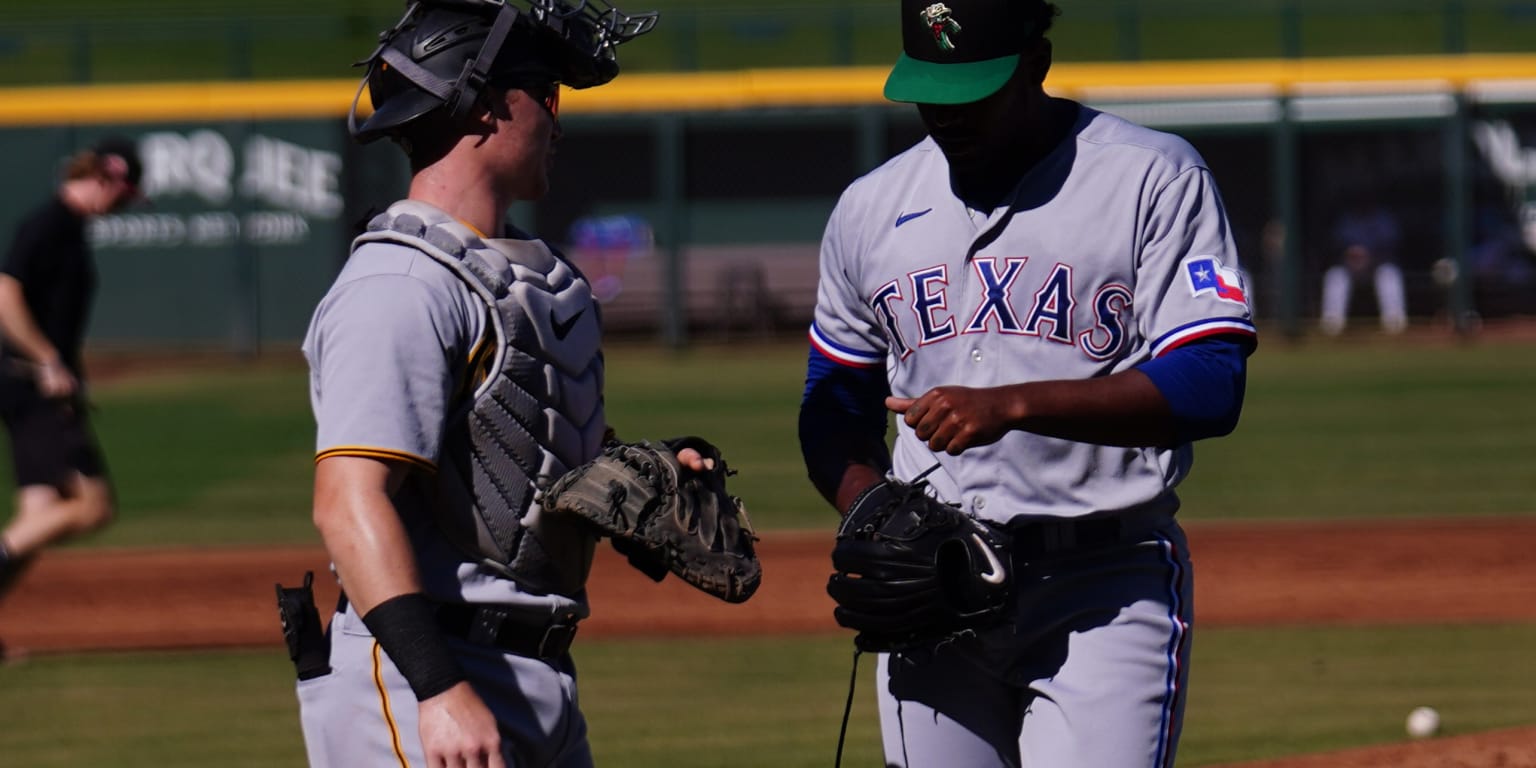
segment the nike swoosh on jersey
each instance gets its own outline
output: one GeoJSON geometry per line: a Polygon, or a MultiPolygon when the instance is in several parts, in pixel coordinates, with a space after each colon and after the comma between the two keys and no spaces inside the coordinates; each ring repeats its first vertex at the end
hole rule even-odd
{"type": "Polygon", "coordinates": [[[550,310],[550,323],[555,335],[558,340],[564,340],[568,335],[576,323],[586,311],[583,307],[566,320],[562,322],[557,319],[553,309],[550,310]]]}
{"type": "Polygon", "coordinates": [[[921,211],[897,215],[894,227],[899,227],[912,220],[930,213],[933,209],[929,208],[921,211]]]}

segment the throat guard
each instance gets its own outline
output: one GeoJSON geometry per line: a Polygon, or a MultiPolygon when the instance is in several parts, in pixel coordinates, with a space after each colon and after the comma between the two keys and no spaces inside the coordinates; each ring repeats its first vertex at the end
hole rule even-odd
{"type": "Polygon", "coordinates": [[[584,586],[597,536],[578,519],[545,514],[535,499],[538,489],[599,454],[606,425],[602,399],[603,370],[598,309],[585,278],[540,240],[482,239],[466,226],[431,205],[409,200],[398,202],[372,220],[353,248],[369,242],[393,242],[420,250],[452,271],[487,307],[487,332],[466,366],[470,392],[460,406],[449,411],[438,463],[436,522],[448,539],[482,566],[533,590],[574,596],[584,586]]]}

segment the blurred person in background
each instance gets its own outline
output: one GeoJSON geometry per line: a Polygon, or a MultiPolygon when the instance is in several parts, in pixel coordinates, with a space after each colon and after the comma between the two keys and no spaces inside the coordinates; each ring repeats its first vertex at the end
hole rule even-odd
{"type": "Polygon", "coordinates": [[[1489,202],[1478,206],[1473,219],[1473,242],[1466,256],[1476,294],[1475,304],[1485,315],[1532,314],[1536,308],[1536,256],[1527,245],[1515,214],[1505,205],[1489,202]]]}
{"type": "Polygon", "coordinates": [[[9,590],[41,548],[104,527],[114,517],[114,495],[105,464],[89,421],[82,362],[82,343],[96,286],[96,269],[86,232],[91,219],[123,208],[138,197],[142,166],[135,144],[125,139],[109,138],[69,158],[62,182],[52,197],[21,220],[0,270],[0,414],[9,435],[17,490],[14,515],[0,535],[0,597],[9,590]]]}
{"type": "Polygon", "coordinates": [[[1331,234],[1334,252],[1339,260],[1325,271],[1323,281],[1321,329],[1328,335],[1339,335],[1346,327],[1351,296],[1357,281],[1370,280],[1374,287],[1382,331],[1391,334],[1402,333],[1408,326],[1404,277],[1398,262],[1398,251],[1402,236],[1396,215],[1383,204],[1362,193],[1356,196],[1335,222],[1331,234]]]}

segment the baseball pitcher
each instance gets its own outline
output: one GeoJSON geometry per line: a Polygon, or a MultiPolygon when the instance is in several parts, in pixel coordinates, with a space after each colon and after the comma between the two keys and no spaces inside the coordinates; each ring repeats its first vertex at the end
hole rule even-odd
{"type": "Polygon", "coordinates": [[[1053,768],[1164,768],[1173,764],[1186,699],[1193,576],[1174,491],[1192,468],[1192,442],[1229,433],[1238,421],[1255,333],[1247,289],[1214,179],[1189,143],[1045,92],[1056,6],[1036,0],[898,0],[904,49],[884,86],[888,99],[914,104],[929,136],[846,188],[826,227],[799,432],[811,480],[844,518],[836,537],[829,589],[838,623],[855,631],[857,648],[879,653],[878,698],[886,764],[905,768],[1049,766],[1053,768]],[[886,451],[886,424],[895,414],[894,451],[886,451]]]}

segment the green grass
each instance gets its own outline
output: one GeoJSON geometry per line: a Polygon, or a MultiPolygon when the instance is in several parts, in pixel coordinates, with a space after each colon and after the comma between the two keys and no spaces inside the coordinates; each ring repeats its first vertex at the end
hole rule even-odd
{"type": "MultiPolygon", "coordinates": [[[[305,373],[298,367],[234,366],[222,371],[165,372],[93,388],[96,409],[92,416],[118,495],[120,513],[117,522],[88,543],[113,546],[282,543],[308,540],[314,431],[305,388],[305,373]]],[[[7,468],[0,508],[8,516],[12,503],[12,476],[7,468]]]]}
{"type": "MultiPolygon", "coordinates": [[[[1536,642],[1536,624],[1505,626],[1415,626],[1390,628],[1201,630],[1193,646],[1192,689],[1179,765],[1187,768],[1403,740],[1402,721],[1412,707],[1430,703],[1441,712],[1446,736],[1536,722],[1536,659],[1528,651],[1536,642]]],[[[831,764],[849,678],[852,645],[845,636],[791,636],[729,639],[583,640],[576,645],[582,705],[589,719],[597,764],[611,768],[813,768],[831,764]]],[[[45,768],[86,765],[170,768],[207,765],[258,767],[303,765],[302,747],[287,660],[275,649],[227,653],[117,654],[47,657],[0,669],[0,751],[6,765],[45,768]]],[[[873,658],[863,658],[843,764],[855,768],[880,764],[873,698],[873,658]]]]}
{"type": "Polygon", "coordinates": [[[1263,346],[1253,359],[1242,423],[1232,436],[1197,444],[1193,477],[1182,487],[1186,515],[1191,518],[1379,517],[1536,514],[1536,475],[1524,468],[1536,451],[1536,409],[1531,406],[1536,387],[1536,363],[1528,345],[1513,342],[1431,346],[1409,343],[1372,345],[1354,342],[1289,346],[1277,339],[1263,346]]]}
{"type": "Polygon", "coordinates": [[[1414,706],[1433,705],[1442,715],[1442,734],[1450,736],[1497,728],[1536,724],[1536,699],[1528,695],[1536,681],[1536,659],[1520,649],[1536,641],[1536,624],[1370,628],[1197,630],[1193,648],[1191,692],[1180,766],[1197,766],[1403,741],[1405,717],[1414,706]]]}
{"type": "MultiPolygon", "coordinates": [[[[581,701],[591,729],[595,763],[601,766],[692,768],[776,768],[832,765],[852,666],[852,643],[846,637],[769,637],[718,640],[666,640],[579,642],[576,647],[581,701]]],[[[872,765],[879,760],[879,737],[873,694],[874,657],[863,656],[843,765],[872,765]]]]}
{"type": "Polygon", "coordinates": [[[164,374],[105,387],[97,417],[101,440],[121,496],[121,523],[99,537],[105,545],[143,545],[168,543],[231,544],[293,541],[310,537],[309,517],[314,439],[304,372],[296,367],[277,369],[232,370],[218,373],[164,374]]]}
{"type": "MultiPolygon", "coordinates": [[[[1197,444],[1195,469],[1181,489],[1186,520],[1536,514],[1536,476],[1528,468],[1536,449],[1536,357],[1525,344],[1488,341],[1466,345],[1330,343],[1291,345],[1269,338],[1253,359],[1244,417],[1234,435],[1197,444]]],[[[88,543],[104,545],[278,543],[315,541],[309,523],[313,428],[301,364],[271,364],[167,373],[108,383],[97,389],[98,429],[119,490],[122,512],[117,523],[88,543]]],[[[806,480],[796,437],[796,414],[804,373],[804,348],[800,342],[698,347],[679,353],[631,343],[608,350],[608,414],[622,437],[632,439],[698,434],[716,441],[738,473],[732,484],[763,530],[831,526],[832,513],[806,480]]],[[[11,492],[0,486],[0,510],[8,513],[11,492]]]]}
{"type": "Polygon", "coordinates": [[[44,657],[0,669],[0,717],[6,725],[0,732],[0,762],[18,768],[58,768],[91,765],[137,768],[216,765],[249,768],[304,765],[303,749],[291,679],[292,668],[281,650],[274,649],[261,652],[142,653],[44,657]]]}
{"type": "Polygon", "coordinates": [[[743,498],[754,520],[763,528],[835,527],[835,514],[809,484],[798,447],[797,410],[805,376],[805,348],[799,343],[768,346],[708,347],[673,353],[656,349],[624,348],[608,352],[607,410],[610,420],[624,439],[698,434],[715,442],[738,473],[731,481],[732,491],[743,498]]]}

